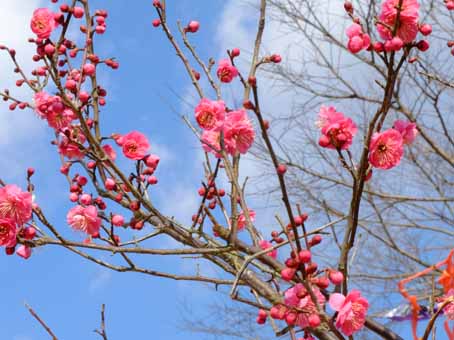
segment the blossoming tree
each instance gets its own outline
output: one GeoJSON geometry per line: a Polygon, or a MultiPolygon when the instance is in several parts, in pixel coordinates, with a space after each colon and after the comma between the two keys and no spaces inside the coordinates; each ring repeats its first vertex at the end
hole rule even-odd
{"type": "MultiPolygon", "coordinates": [[[[118,69],[119,61],[94,52],[94,45],[107,28],[108,12],[90,9],[90,0],[76,0],[56,5],[57,0],[52,0],[48,7],[38,9],[32,14],[30,27],[35,36],[28,41],[36,46],[35,68],[30,75],[25,73],[17,61],[15,50],[10,46],[0,46],[9,55],[18,76],[17,86],[28,86],[34,93],[33,100],[17,98],[12,89],[0,93],[12,110],[29,108],[37,114],[55,135],[52,143],[62,162],[60,172],[68,181],[69,201],[73,204],[67,214],[66,224],[76,232],[71,238],[47,217],[38,201],[34,201],[33,168],[27,170],[27,188],[0,181],[0,243],[6,253],[28,259],[38,247],[57,245],[101,266],[120,272],[132,272],[178,280],[197,281],[228,287],[231,299],[257,309],[257,324],[269,323],[277,335],[298,339],[351,339],[363,330],[371,336],[397,340],[404,338],[367,315],[370,305],[366,295],[357,288],[349,266],[360,225],[360,209],[367,185],[375,180],[375,173],[398,167],[409,148],[421,136],[428,139],[409,110],[406,119],[390,119],[402,70],[418,60],[419,54],[428,51],[432,26],[422,22],[418,0],[384,0],[376,17],[356,17],[354,5],[348,1],[343,4],[350,25],[346,31],[347,40],[345,47],[352,55],[367,54],[376,60],[385,75],[380,99],[373,102],[376,108],[365,116],[366,124],[361,127],[350,115],[340,112],[328,101],[313,116],[319,129],[318,147],[335,155],[337,169],[351,178],[349,210],[336,219],[314,228],[308,226],[308,215],[301,210],[304,200],[295,200],[289,189],[289,167],[294,165],[281,156],[271,136],[272,127],[260,104],[260,68],[283,61],[279,54],[262,55],[261,45],[268,1],[261,0],[257,32],[248,71],[243,73],[235,64],[241,50],[232,47],[219,62],[202,60],[191,43],[190,36],[198,32],[200,24],[193,20],[185,27],[178,24],[179,37],[172,33],[166,14],[172,6],[160,0],[153,1],[157,16],[151,24],[161,29],[183,64],[200,100],[194,111],[194,119],[184,118],[206,154],[204,181],[199,190],[200,204],[188,226],[165,214],[150,200],[149,189],[159,183],[155,173],[160,161],[159,155],[151,154],[149,138],[137,130],[124,134],[105,130],[101,123],[102,109],[108,97],[97,77],[100,68],[118,69]],[[255,141],[261,144],[272,167],[283,205],[282,211],[276,211],[275,229],[268,236],[254,223],[256,215],[240,182],[242,156],[250,151],[255,141]],[[223,274],[218,276],[186,275],[158,271],[139,265],[135,259],[149,255],[198,255],[221,269],[223,274]],[[224,97],[223,87],[227,83],[235,84],[243,90],[242,107],[230,106],[224,97]],[[159,235],[167,235],[182,246],[175,249],[151,248],[149,241],[159,235]],[[150,231],[138,239],[120,239],[121,228],[150,231]],[[66,36],[70,27],[79,28],[81,39],[71,40],[66,36]],[[331,236],[335,238],[339,248],[333,250],[323,246],[331,236]],[[338,239],[332,228],[344,223],[344,237],[338,239]],[[126,168],[120,167],[117,157],[125,157],[129,162],[126,168]],[[102,252],[114,255],[111,263],[101,259],[102,252]],[[220,176],[228,178],[228,188],[220,188],[220,176]],[[337,259],[333,265],[323,262],[324,256],[337,259]],[[205,90],[200,81],[204,76],[211,88],[205,90]],[[85,236],[83,241],[78,239],[81,232],[85,236]]],[[[422,339],[428,339],[438,318],[445,318],[444,327],[448,337],[454,340],[453,318],[454,260],[452,250],[433,265],[425,265],[422,271],[404,277],[397,287],[411,306],[413,338],[419,339],[417,324],[421,307],[416,296],[406,290],[412,281],[433,271],[441,271],[439,304],[430,314],[430,321],[422,332],[422,339]]],[[[446,1],[446,11],[454,9],[454,2],[446,1]]],[[[103,328],[99,333],[106,340],[106,334],[103,328]]],[[[52,332],[46,325],[45,330],[55,339],[52,332]]]]}

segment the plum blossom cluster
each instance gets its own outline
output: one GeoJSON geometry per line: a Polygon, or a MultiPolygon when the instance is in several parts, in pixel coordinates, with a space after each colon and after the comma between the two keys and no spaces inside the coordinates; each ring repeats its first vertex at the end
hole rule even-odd
{"type": "MultiPolygon", "coordinates": [[[[36,235],[36,229],[29,222],[32,217],[32,212],[33,206],[31,193],[22,191],[17,185],[8,184],[0,188],[0,246],[5,247],[6,254],[11,255],[16,251],[16,254],[26,259],[31,256],[31,249],[24,241],[33,239],[36,235]],[[23,243],[15,250],[19,242],[23,243]]],[[[29,176],[31,176],[33,170],[29,169],[29,176]]]]}
{"type": "Polygon", "coordinates": [[[364,49],[373,50],[378,53],[387,52],[395,52],[401,50],[404,46],[415,47],[424,53],[430,46],[427,40],[422,40],[415,42],[419,31],[424,37],[430,35],[432,31],[431,24],[419,23],[419,5],[418,0],[403,0],[399,8],[400,0],[383,0],[381,7],[381,11],[376,22],[376,28],[379,35],[383,42],[379,41],[372,43],[369,35],[364,32],[359,18],[354,16],[354,7],[350,1],[345,1],[344,8],[353,21],[351,26],[347,28],[346,33],[349,40],[347,46],[350,52],[355,54],[364,49]]]}
{"type": "Polygon", "coordinates": [[[340,149],[344,150],[349,148],[352,144],[353,138],[357,132],[357,127],[351,118],[345,117],[343,113],[339,112],[332,106],[326,107],[327,106],[322,106],[319,113],[319,118],[316,124],[321,130],[322,135],[319,140],[319,145],[323,147],[334,149],[340,149]]]}
{"type": "MultiPolygon", "coordinates": [[[[327,290],[331,284],[336,286],[342,284],[344,277],[342,272],[332,269],[319,270],[317,263],[313,262],[311,248],[321,243],[322,239],[319,235],[315,235],[308,242],[308,249],[303,249],[299,252],[292,250],[289,257],[285,261],[285,267],[281,272],[282,279],[292,285],[285,290],[283,302],[275,304],[268,313],[262,309],[258,312],[257,323],[264,324],[268,315],[275,320],[283,320],[288,326],[301,328],[305,333],[305,338],[310,339],[310,330],[320,326],[328,297],[331,308],[337,312],[336,321],[336,327],[346,335],[350,336],[364,327],[369,302],[357,290],[353,290],[346,296],[336,293],[329,294],[327,290]],[[306,279],[302,283],[299,275],[300,271],[304,272],[306,279]]],[[[302,226],[308,215],[295,217],[295,224],[302,226]]],[[[277,232],[273,232],[272,236],[277,243],[282,242],[277,232]]],[[[289,223],[287,227],[289,237],[292,238],[292,227],[289,223]]],[[[267,242],[267,247],[271,248],[271,243],[267,242]]]]}
{"type": "MultiPolygon", "coordinates": [[[[115,145],[108,144],[108,140],[113,140],[127,159],[137,162],[137,172],[128,179],[144,189],[159,182],[154,174],[158,166],[159,157],[149,153],[150,143],[145,135],[137,131],[132,131],[123,135],[113,134],[109,137],[101,137],[99,130],[99,112],[106,103],[107,92],[96,79],[98,67],[104,65],[114,70],[119,68],[119,63],[111,58],[102,58],[92,52],[93,40],[96,34],[103,34],[107,28],[106,20],[108,13],[104,10],[97,10],[93,13],[86,13],[83,7],[61,4],[56,12],[46,8],[40,8],[34,11],[30,23],[31,30],[36,36],[28,40],[37,47],[32,60],[39,64],[31,73],[32,77],[27,78],[17,64],[15,72],[21,75],[22,79],[17,80],[16,85],[21,86],[25,83],[35,92],[33,104],[19,102],[9,96],[9,91],[3,96],[3,100],[11,100],[10,109],[30,107],[54,130],[56,138],[53,142],[63,160],[60,172],[70,180],[69,191],[69,200],[75,204],[67,214],[67,223],[74,229],[87,235],[89,241],[100,236],[100,229],[104,220],[115,226],[130,226],[134,229],[141,229],[145,222],[132,218],[128,223],[120,213],[106,214],[107,205],[103,198],[94,196],[90,191],[88,178],[78,173],[69,178],[71,168],[78,164],[82,165],[91,176],[96,176],[98,170],[104,179],[104,189],[114,196],[114,201],[121,203],[126,200],[132,213],[140,208],[140,203],[128,196],[130,189],[123,181],[106,175],[106,168],[111,175],[117,156],[115,145]],[[79,29],[86,39],[79,44],[65,37],[53,39],[54,32],[60,27],[66,27],[71,17],[77,19],[90,18],[89,25],[79,24],[79,29]],[[53,79],[56,85],[56,94],[51,94],[44,89],[49,79],[53,79]]],[[[31,217],[31,193],[21,193],[17,187],[6,186],[2,195],[2,211],[6,214],[2,222],[3,228],[2,245],[6,246],[7,253],[14,249],[16,240],[33,238],[36,233],[34,227],[25,225],[31,217]],[[16,216],[8,216],[7,211],[17,211],[16,216]]],[[[28,259],[32,250],[25,243],[16,253],[28,259]]],[[[0,45],[1,50],[7,49],[12,59],[15,60],[15,50],[0,45]]],[[[118,235],[110,235],[118,243],[118,235]]],[[[192,23],[190,28],[194,30],[196,25],[192,23]]]]}
{"type": "MultiPolygon", "coordinates": [[[[413,143],[418,134],[416,123],[402,120],[395,120],[393,128],[380,132],[375,132],[372,136],[369,148],[369,162],[373,167],[386,170],[394,167],[399,164],[404,153],[404,145],[409,145],[413,143]]],[[[320,129],[322,134],[319,140],[319,145],[326,148],[345,150],[349,148],[357,131],[356,124],[349,118],[345,117],[343,113],[339,112],[332,106],[328,107],[322,106],[318,115],[317,125],[320,129]]]]}
{"type": "Polygon", "coordinates": [[[215,154],[218,158],[222,157],[222,147],[229,155],[235,155],[239,153],[243,154],[247,153],[253,142],[255,137],[255,132],[251,122],[245,110],[241,109],[234,111],[227,110],[223,101],[212,101],[203,97],[195,109],[195,116],[197,121],[203,132],[201,138],[202,144],[205,151],[215,154]]]}

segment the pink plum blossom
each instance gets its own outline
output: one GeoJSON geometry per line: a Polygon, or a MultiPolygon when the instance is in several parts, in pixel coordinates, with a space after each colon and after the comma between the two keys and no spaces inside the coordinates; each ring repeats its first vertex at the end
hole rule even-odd
{"type": "Polygon", "coordinates": [[[317,124],[321,129],[322,136],[320,137],[319,144],[320,146],[333,149],[338,148],[343,149],[347,149],[351,146],[354,136],[357,132],[357,125],[349,118],[344,116],[342,112],[337,112],[335,108],[331,106],[330,107],[322,106],[319,113],[319,117],[317,124]]]}
{"type": "Polygon", "coordinates": [[[71,109],[67,108],[60,112],[56,111],[52,111],[47,114],[46,118],[48,122],[49,126],[57,130],[61,130],[69,127],[73,120],[77,118],[75,114],[71,109]]]}
{"type": "MultiPolygon", "coordinates": [[[[224,143],[226,152],[232,155],[239,153],[246,154],[250,147],[251,147],[255,137],[255,132],[245,110],[240,109],[240,110],[229,112],[226,116],[222,130],[224,138],[224,143]]],[[[220,144],[221,132],[212,130],[204,130],[201,137],[203,147],[206,152],[214,153],[216,157],[221,158],[220,149],[220,144]]]]}
{"type": "Polygon", "coordinates": [[[226,149],[229,154],[234,155],[237,153],[246,154],[250,147],[251,147],[255,137],[255,132],[245,110],[240,109],[236,111],[232,111],[228,113],[225,121],[223,130],[224,132],[224,138],[226,149]]]}
{"type": "Polygon", "coordinates": [[[218,64],[217,75],[220,80],[225,83],[230,83],[237,75],[238,77],[238,71],[235,66],[231,64],[230,60],[226,59],[221,59],[218,64]]]}
{"type": "Polygon", "coordinates": [[[144,158],[150,148],[150,145],[146,137],[141,133],[136,131],[132,131],[122,137],[122,149],[125,156],[130,159],[135,160],[140,160],[144,158]]]}
{"type": "Polygon", "coordinates": [[[63,133],[60,133],[60,141],[58,145],[58,152],[64,156],[70,159],[80,159],[84,157],[84,152],[79,148],[78,144],[83,144],[86,142],[86,138],[81,131],[79,127],[74,127],[74,126],[69,129],[63,131],[63,133]],[[68,131],[70,131],[69,138],[67,136],[68,131]]]}
{"type": "Polygon", "coordinates": [[[25,259],[27,259],[31,256],[32,252],[31,248],[30,247],[25,245],[22,245],[17,249],[16,254],[19,256],[25,259]]]}
{"type": "MultiPolygon", "coordinates": [[[[311,317],[315,316],[318,317],[317,309],[315,304],[311,297],[305,288],[300,282],[294,286],[290,288],[284,293],[285,303],[288,307],[294,307],[299,309],[296,320],[296,324],[302,328],[305,328],[311,326],[312,322],[310,322],[311,317]]],[[[325,298],[317,287],[312,287],[312,290],[317,300],[318,305],[323,309],[325,302],[325,298]]]]}
{"type": "MultiPolygon", "coordinates": [[[[243,230],[246,224],[246,218],[243,211],[242,211],[238,217],[237,225],[238,231],[243,230]]],[[[256,212],[254,210],[250,209],[249,210],[249,215],[252,223],[253,222],[254,222],[256,216],[256,212]]]]}
{"type": "Polygon", "coordinates": [[[221,133],[218,131],[208,130],[204,130],[201,137],[202,145],[203,149],[207,152],[212,153],[218,158],[221,158],[220,150],[221,148],[220,143],[221,133]]]}
{"type": "Polygon", "coordinates": [[[17,224],[21,225],[31,219],[32,213],[32,197],[31,193],[27,192],[23,192],[18,186],[14,185],[6,185],[0,189],[0,217],[13,220],[17,224]]]}
{"type": "Polygon", "coordinates": [[[389,129],[385,131],[378,133],[374,133],[371,140],[369,150],[369,161],[371,165],[377,168],[384,169],[389,169],[399,164],[404,152],[403,145],[403,140],[402,136],[400,132],[394,129],[389,129]]]}
{"type": "Polygon", "coordinates": [[[116,152],[111,145],[110,145],[107,144],[102,146],[103,151],[105,152],[107,156],[110,160],[115,161],[117,156],[116,152]]]}
{"type": "MultiPolygon", "coordinates": [[[[397,25],[397,29],[396,36],[400,38],[405,43],[409,43],[416,39],[418,31],[419,5],[417,0],[403,0],[402,5],[402,9],[399,16],[399,22],[397,25]]],[[[397,7],[400,0],[385,0],[382,4],[382,9],[379,18],[380,23],[377,23],[377,30],[383,40],[390,40],[393,38],[393,34],[392,30],[394,29],[398,15],[397,7]]]]}
{"type": "Polygon", "coordinates": [[[45,39],[49,38],[52,32],[58,25],[54,18],[55,17],[53,12],[46,8],[39,8],[34,11],[31,21],[30,26],[32,31],[36,34],[39,39],[45,39]]]}
{"type": "Polygon", "coordinates": [[[195,116],[198,123],[201,128],[207,130],[219,129],[221,127],[225,117],[225,105],[223,101],[213,101],[203,98],[199,103],[195,109],[195,116]]]}
{"type": "Polygon", "coordinates": [[[403,143],[408,145],[413,143],[418,134],[416,123],[411,122],[402,120],[396,120],[394,123],[393,128],[399,132],[401,133],[403,139],[403,143]]]}
{"type": "Polygon", "coordinates": [[[336,293],[331,294],[329,300],[329,304],[332,309],[338,312],[336,320],[336,327],[340,329],[345,335],[349,336],[363,328],[365,322],[367,310],[369,305],[367,300],[363,297],[361,297],[361,293],[357,290],[352,290],[346,297],[342,294],[336,293]]]}
{"type": "Polygon", "coordinates": [[[0,246],[10,247],[14,247],[16,244],[16,239],[17,229],[15,221],[11,219],[7,218],[0,218],[0,246]]]}
{"type": "Polygon", "coordinates": [[[35,93],[34,97],[35,109],[36,113],[42,118],[45,119],[47,114],[48,104],[49,100],[51,96],[47,93],[43,91],[42,91],[35,93]]]}
{"type": "MultiPolygon", "coordinates": [[[[264,250],[271,248],[272,248],[273,244],[268,241],[264,240],[260,240],[259,243],[258,242],[260,248],[264,250]]],[[[269,256],[275,259],[276,259],[277,255],[277,249],[274,249],[267,253],[268,257],[269,256]]]]}
{"type": "Polygon", "coordinates": [[[85,207],[77,205],[70,210],[67,215],[67,222],[73,229],[85,232],[89,235],[94,235],[98,233],[101,224],[101,220],[98,216],[98,211],[96,207],[92,205],[85,207]]]}

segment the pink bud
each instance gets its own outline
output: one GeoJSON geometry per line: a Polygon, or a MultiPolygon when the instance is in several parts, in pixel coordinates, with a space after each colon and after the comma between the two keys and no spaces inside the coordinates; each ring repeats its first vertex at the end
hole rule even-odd
{"type": "Polygon", "coordinates": [[[158,183],[158,179],[154,176],[149,176],[147,180],[147,181],[150,185],[154,185],[158,183]]]}
{"type": "Polygon", "coordinates": [[[97,26],[96,26],[95,30],[97,34],[103,34],[105,32],[106,28],[106,26],[104,25],[99,25],[97,26]]]}
{"type": "Polygon", "coordinates": [[[152,21],[152,25],[155,27],[159,27],[161,23],[161,20],[159,19],[155,19],[152,21]]]}
{"type": "Polygon", "coordinates": [[[192,33],[196,33],[199,29],[200,25],[198,21],[190,21],[187,27],[187,31],[192,33]]]}
{"type": "Polygon", "coordinates": [[[404,44],[402,40],[398,37],[394,37],[391,41],[391,45],[393,50],[395,51],[399,51],[403,46],[404,44]]]}
{"type": "Polygon", "coordinates": [[[426,40],[422,40],[417,43],[417,47],[420,51],[424,52],[428,50],[430,46],[428,41],[426,40]]]}
{"type": "Polygon", "coordinates": [[[292,268],[286,268],[281,271],[281,273],[282,279],[286,281],[290,281],[294,278],[296,271],[296,269],[292,268]]]}
{"type": "Polygon", "coordinates": [[[295,324],[297,318],[297,314],[294,312],[288,312],[285,317],[285,320],[287,324],[291,326],[295,324]]]}
{"type": "Polygon", "coordinates": [[[308,250],[301,250],[298,255],[299,260],[303,263],[309,263],[311,260],[311,252],[308,250]]]}
{"type": "Polygon", "coordinates": [[[54,54],[55,52],[55,47],[51,44],[46,44],[44,48],[44,53],[45,51],[46,55],[50,55],[49,56],[54,54]]]}
{"type": "Polygon", "coordinates": [[[317,279],[316,284],[320,289],[324,289],[328,288],[330,282],[328,278],[326,277],[321,277],[317,279]]]}
{"type": "Polygon", "coordinates": [[[75,18],[82,18],[84,14],[84,9],[81,7],[74,7],[73,10],[73,14],[75,18]]]}
{"type": "Polygon", "coordinates": [[[286,317],[285,316],[287,309],[284,305],[276,305],[272,307],[270,311],[270,315],[273,319],[282,320],[286,317]]]}
{"type": "Polygon", "coordinates": [[[77,181],[78,185],[81,186],[85,186],[88,182],[87,178],[84,176],[78,176],[77,181]]]}
{"type": "Polygon", "coordinates": [[[96,68],[94,64],[88,63],[83,66],[83,73],[89,76],[91,76],[95,74],[96,68]]]}
{"type": "Polygon", "coordinates": [[[233,58],[235,57],[238,57],[240,54],[240,49],[238,48],[234,48],[233,50],[232,48],[231,55],[233,58]]]}
{"type": "Polygon", "coordinates": [[[124,224],[124,217],[122,215],[116,214],[114,216],[113,214],[112,220],[112,224],[115,226],[123,226],[124,224]]]}
{"type": "Polygon", "coordinates": [[[108,178],[107,180],[106,178],[105,185],[106,189],[110,190],[114,190],[116,188],[116,184],[114,180],[110,178],[108,178]]]}
{"type": "Polygon", "coordinates": [[[80,198],[80,202],[85,205],[89,205],[91,203],[92,199],[91,195],[89,194],[82,194],[80,198]]]}
{"type": "Polygon", "coordinates": [[[330,271],[329,276],[330,281],[335,285],[338,285],[342,283],[344,278],[342,272],[338,271],[330,271]]]}
{"type": "Polygon", "coordinates": [[[276,63],[280,63],[282,60],[281,56],[278,54],[273,54],[270,59],[272,62],[276,63]]]}
{"type": "Polygon", "coordinates": [[[31,255],[32,252],[30,247],[23,245],[22,245],[17,249],[16,254],[19,256],[25,259],[28,259],[31,255]]]}
{"type": "Polygon", "coordinates": [[[77,87],[77,85],[76,81],[75,81],[71,79],[69,80],[67,80],[65,84],[65,88],[69,90],[70,91],[75,91],[77,87]]]}
{"type": "Polygon", "coordinates": [[[261,325],[266,323],[266,319],[265,319],[258,317],[256,319],[257,324],[260,324],[261,325]]]}
{"type": "Polygon", "coordinates": [[[26,227],[24,230],[24,238],[28,240],[32,240],[36,235],[36,229],[33,227],[26,227]]]}
{"type": "Polygon", "coordinates": [[[282,164],[279,164],[277,168],[277,171],[279,175],[284,175],[286,173],[287,169],[286,165],[282,164]]]}
{"type": "Polygon", "coordinates": [[[258,313],[258,317],[263,318],[265,318],[266,320],[267,316],[268,316],[266,311],[262,309],[260,309],[258,313]]]}
{"type": "Polygon", "coordinates": [[[421,33],[425,36],[427,36],[431,34],[432,32],[432,26],[429,24],[425,24],[421,25],[419,29],[421,33]]]}
{"type": "Polygon", "coordinates": [[[30,177],[34,174],[35,171],[33,167],[32,169],[31,167],[27,169],[27,176],[30,177]]]}
{"type": "Polygon", "coordinates": [[[145,160],[146,165],[151,168],[156,168],[158,166],[160,159],[160,157],[155,155],[149,155],[145,160]]]}
{"type": "Polygon", "coordinates": [[[73,192],[73,194],[72,192],[69,196],[70,201],[73,202],[77,202],[79,197],[79,195],[73,192]]]}
{"type": "Polygon", "coordinates": [[[319,326],[321,322],[320,319],[320,318],[317,314],[313,314],[308,317],[309,326],[313,328],[315,328],[319,326]]]}
{"type": "Polygon", "coordinates": [[[322,242],[322,237],[319,235],[314,235],[310,241],[311,246],[314,246],[322,242]]]}

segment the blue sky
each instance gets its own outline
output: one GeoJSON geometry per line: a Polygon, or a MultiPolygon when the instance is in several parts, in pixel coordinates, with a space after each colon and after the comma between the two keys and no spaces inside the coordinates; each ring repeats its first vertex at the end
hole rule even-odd
{"type": "MultiPolygon", "coordinates": [[[[194,314],[202,316],[215,296],[212,290],[197,284],[189,284],[134,274],[120,274],[103,269],[63,250],[53,247],[39,249],[27,262],[17,257],[0,256],[0,275],[4,278],[2,286],[4,293],[0,308],[0,325],[3,340],[32,340],[47,339],[47,335],[25,310],[24,301],[34,307],[62,340],[99,339],[92,331],[99,325],[99,310],[102,303],[107,303],[107,328],[110,340],[131,339],[201,339],[200,335],[177,331],[183,301],[194,308],[194,314]]],[[[159,154],[162,159],[157,175],[161,183],[151,195],[160,208],[184,221],[188,221],[197,204],[196,190],[201,179],[201,161],[199,144],[180,118],[181,114],[191,115],[197,99],[183,67],[161,31],[150,26],[155,13],[150,1],[137,0],[133,2],[91,0],[94,9],[97,5],[109,11],[108,29],[97,45],[97,52],[104,56],[115,56],[120,63],[120,69],[114,72],[106,71],[100,75],[101,82],[108,90],[108,103],[104,110],[104,131],[124,133],[137,128],[149,137],[154,153],[159,154]]],[[[59,174],[58,158],[49,144],[52,134],[44,122],[39,120],[29,111],[9,112],[4,102],[0,102],[0,177],[7,182],[24,184],[25,170],[29,165],[36,168],[37,201],[43,207],[51,221],[73,238],[78,239],[81,235],[71,234],[65,222],[65,215],[70,206],[64,180],[59,174]]],[[[169,1],[168,22],[173,23],[180,19],[183,24],[193,19],[201,21],[201,31],[191,37],[203,59],[222,56],[227,48],[242,47],[241,61],[249,55],[256,15],[254,9],[240,0],[180,0],[176,2],[169,1]]],[[[28,28],[31,14],[36,7],[51,6],[50,1],[26,0],[2,0],[0,7],[0,35],[0,42],[14,46],[25,69],[30,69],[32,64],[29,60],[32,50],[25,39],[32,35],[28,28]]],[[[265,34],[264,50],[284,54],[288,45],[296,41],[294,36],[281,34],[270,24],[265,34]]],[[[263,96],[263,108],[275,114],[287,115],[293,104],[293,94],[278,92],[279,96],[263,96]]],[[[154,269],[172,272],[190,272],[195,269],[188,261],[168,258],[146,258],[147,264],[154,269]]],[[[11,75],[11,65],[6,55],[0,55],[0,88],[12,86],[15,80],[11,75]]],[[[275,210],[266,208],[267,202],[262,201],[255,207],[262,221],[268,221],[275,210]]],[[[226,92],[230,100],[234,100],[235,89],[227,87],[226,92]]],[[[244,169],[246,174],[253,172],[256,168],[246,162],[244,169]]],[[[31,94],[19,88],[16,92],[22,99],[31,94]]]]}

